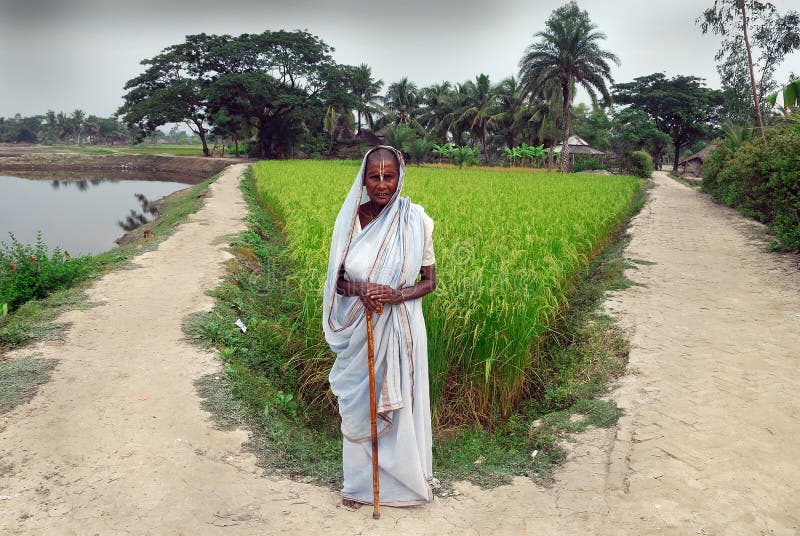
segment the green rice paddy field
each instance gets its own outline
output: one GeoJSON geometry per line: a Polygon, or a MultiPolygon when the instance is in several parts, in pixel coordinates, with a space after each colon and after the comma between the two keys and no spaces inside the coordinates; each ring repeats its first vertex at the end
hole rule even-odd
{"type": "MultiPolygon", "coordinates": [[[[613,231],[629,218],[642,183],[634,177],[549,173],[526,170],[429,168],[408,166],[403,194],[422,205],[435,222],[434,241],[439,288],[424,301],[429,347],[432,409],[436,417],[470,414],[479,420],[510,415],[519,401],[537,391],[537,370],[543,358],[542,341],[558,322],[572,283],[586,270],[593,256],[607,244],[613,231]]],[[[304,398],[320,396],[333,356],[325,345],[320,325],[322,292],[327,266],[332,226],[342,202],[358,170],[359,162],[331,161],[263,161],[253,167],[258,192],[283,227],[293,273],[287,276],[303,312],[293,330],[304,342],[293,350],[292,362],[302,370],[304,398]]]]}

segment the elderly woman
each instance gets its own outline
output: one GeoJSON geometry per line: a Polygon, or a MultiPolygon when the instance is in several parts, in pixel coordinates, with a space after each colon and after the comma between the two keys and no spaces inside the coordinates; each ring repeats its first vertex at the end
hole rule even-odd
{"type": "Polygon", "coordinates": [[[323,326],[328,344],[337,357],[329,376],[332,391],[338,399],[343,439],[343,505],[353,507],[372,503],[372,467],[368,365],[365,318],[383,305],[383,313],[374,317],[375,374],[378,421],[378,452],[381,505],[408,506],[430,502],[432,498],[431,428],[426,333],[421,298],[436,288],[432,240],[433,222],[421,206],[411,203],[409,197],[400,197],[405,170],[402,154],[390,146],[378,146],[368,151],[335,223],[323,303],[323,326]]]}

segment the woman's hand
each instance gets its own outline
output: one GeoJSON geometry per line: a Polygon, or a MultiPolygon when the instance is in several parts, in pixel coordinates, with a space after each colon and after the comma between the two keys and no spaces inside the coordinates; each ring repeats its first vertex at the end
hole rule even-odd
{"type": "Polygon", "coordinates": [[[403,294],[398,290],[386,285],[374,284],[370,283],[363,286],[359,294],[359,298],[367,309],[372,312],[376,312],[379,304],[387,304],[394,305],[404,302],[403,294]]]}

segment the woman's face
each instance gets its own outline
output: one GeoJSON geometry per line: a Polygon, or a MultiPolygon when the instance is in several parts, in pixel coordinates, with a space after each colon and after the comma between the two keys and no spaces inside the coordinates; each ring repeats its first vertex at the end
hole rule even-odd
{"type": "Polygon", "coordinates": [[[365,173],[365,184],[368,196],[372,203],[382,208],[388,204],[392,196],[397,189],[399,177],[398,165],[395,159],[391,156],[380,153],[373,158],[367,163],[365,173]]]}

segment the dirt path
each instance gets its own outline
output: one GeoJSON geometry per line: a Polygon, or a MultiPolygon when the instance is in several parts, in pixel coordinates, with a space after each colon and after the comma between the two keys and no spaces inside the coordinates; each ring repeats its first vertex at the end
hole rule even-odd
{"type": "Polygon", "coordinates": [[[73,325],[64,344],[48,344],[24,353],[61,359],[52,379],[31,402],[0,418],[0,460],[12,469],[0,478],[0,534],[276,534],[291,530],[293,534],[652,534],[794,534],[800,530],[800,412],[798,366],[800,350],[800,274],[786,257],[768,254],[749,237],[756,226],[661,174],[651,200],[634,222],[627,257],[657,262],[629,274],[644,285],[618,293],[608,303],[632,334],[631,373],[613,395],[628,412],[615,429],[590,431],[580,437],[552,489],[541,488],[524,479],[490,492],[462,484],[459,496],[416,509],[384,509],[381,521],[371,521],[368,507],[352,513],[339,507],[337,494],[313,486],[262,476],[252,457],[239,449],[245,433],[216,431],[200,405],[191,380],[219,367],[213,357],[185,344],[179,327],[186,314],[211,307],[201,289],[213,287],[222,271],[220,237],[240,231],[245,210],[236,184],[243,167],[232,167],[215,183],[207,205],[156,250],[134,259],[141,269],[111,273],[93,286],[89,297],[106,305],[66,315],[73,325]]]}

